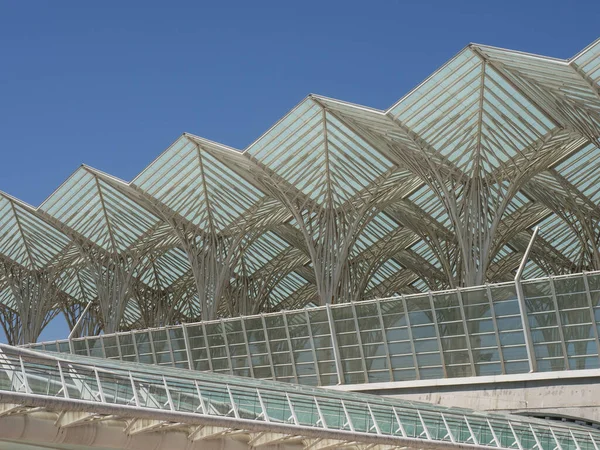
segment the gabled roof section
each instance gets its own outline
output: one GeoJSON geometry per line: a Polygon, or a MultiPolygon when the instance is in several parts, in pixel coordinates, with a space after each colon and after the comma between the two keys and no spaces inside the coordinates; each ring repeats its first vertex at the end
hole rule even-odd
{"type": "Polygon", "coordinates": [[[335,114],[323,107],[316,98],[310,97],[302,102],[259,139],[244,151],[267,170],[320,205],[330,204],[335,207],[339,207],[363,190],[371,186],[373,182],[391,169],[393,164],[335,114]]]}
{"type": "Polygon", "coordinates": [[[573,58],[570,60],[570,64],[577,68],[591,85],[598,91],[598,86],[600,83],[600,39],[598,39],[591,44],[573,58]]]}
{"type": "Polygon", "coordinates": [[[42,203],[39,209],[65,225],[79,235],[88,239],[106,251],[117,253],[125,252],[140,239],[148,234],[150,230],[160,225],[160,219],[149,211],[144,209],[95,175],[94,169],[82,166],[73,173],[70,178],[42,203]]]}
{"type": "Polygon", "coordinates": [[[27,269],[40,269],[55,261],[58,255],[66,251],[71,242],[67,236],[34,214],[34,208],[0,191],[0,255],[5,258],[27,269]]]}
{"type": "MultiPolygon", "coordinates": [[[[528,98],[537,105],[538,109],[542,110],[556,123],[565,128],[573,128],[586,137],[592,137],[596,135],[600,126],[600,99],[597,81],[593,81],[585,72],[580,69],[575,61],[568,61],[552,58],[479,45],[474,45],[470,47],[489,63],[501,76],[524,96],[528,98]]],[[[591,47],[577,58],[582,64],[586,65],[586,57],[591,59],[597,50],[595,46],[591,47]]],[[[586,69],[595,72],[594,64],[598,62],[593,62],[586,69]]]]}
{"type": "Polygon", "coordinates": [[[157,199],[203,230],[222,231],[262,199],[265,195],[251,184],[246,182],[237,174],[213,155],[214,152],[236,152],[236,150],[190,135],[183,135],[158,158],[154,161],[132,181],[132,185],[137,187],[147,194],[157,199]]]}
{"type": "Polygon", "coordinates": [[[430,78],[402,99],[388,111],[392,117],[414,132],[430,146],[446,158],[452,164],[471,177],[475,170],[478,175],[484,175],[512,162],[556,127],[546,115],[498,74],[482,57],[470,48],[466,48],[430,78]]]}

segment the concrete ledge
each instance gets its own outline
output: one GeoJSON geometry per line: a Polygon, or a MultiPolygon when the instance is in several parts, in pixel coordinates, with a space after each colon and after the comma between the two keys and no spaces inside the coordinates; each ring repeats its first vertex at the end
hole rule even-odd
{"type": "Polygon", "coordinates": [[[549,372],[537,372],[518,374],[486,376],[466,377],[448,378],[440,379],[374,383],[352,384],[329,386],[324,388],[342,391],[358,391],[362,392],[403,389],[430,388],[439,387],[464,386],[472,386],[489,384],[493,385],[506,383],[525,382],[552,380],[569,380],[576,379],[597,378],[600,383],[600,369],[587,369],[585,370],[576,370],[549,372]]]}

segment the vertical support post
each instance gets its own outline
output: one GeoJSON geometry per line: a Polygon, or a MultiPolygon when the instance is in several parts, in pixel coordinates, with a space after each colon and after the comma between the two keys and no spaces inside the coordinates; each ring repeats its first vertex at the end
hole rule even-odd
{"type": "Polygon", "coordinates": [[[252,378],[255,378],[254,370],[252,360],[252,356],[250,352],[248,336],[245,325],[243,316],[239,317],[239,318],[244,338],[244,342],[248,361],[249,368],[251,375],[252,378]]]}
{"type": "Polygon", "coordinates": [[[355,432],[355,429],[353,424],[352,419],[343,400],[340,400],[341,405],[346,419],[346,421],[343,425],[342,429],[346,427],[347,426],[350,430],[351,432],[355,432]]]}
{"type": "MultiPolygon", "coordinates": [[[[140,359],[139,356],[139,352],[136,339],[136,334],[135,332],[131,332],[131,339],[135,355],[136,361],[137,362],[139,363],[140,359]]],[[[104,352],[104,348],[103,346],[103,350],[104,352]]]]}
{"type": "Polygon", "coordinates": [[[514,279],[523,329],[524,337],[530,370],[530,372],[537,372],[537,365],[529,323],[527,313],[524,293],[521,282],[522,275],[535,240],[539,231],[539,227],[536,226],[533,232],[530,240],[514,279]]]}
{"type": "MultiPolygon", "coordinates": [[[[405,316],[406,320],[408,336],[410,342],[413,360],[415,371],[415,377],[417,380],[421,379],[420,374],[419,366],[413,336],[410,319],[407,303],[404,295],[401,295],[401,298],[405,316]]],[[[438,332],[436,327],[436,334],[438,337],[438,342],[440,349],[440,357],[443,364],[443,355],[440,341],[438,332]]],[[[444,374],[445,370],[444,368],[444,374]]]]}
{"type": "Polygon", "coordinates": [[[132,388],[133,398],[136,407],[139,407],[140,405],[139,398],[138,394],[137,387],[133,379],[132,373],[130,371],[129,373],[129,377],[132,388]]]}
{"type": "Polygon", "coordinates": [[[550,277],[549,280],[553,305],[555,309],[555,313],[559,335],[561,342],[561,349],[563,353],[564,365],[564,370],[569,370],[569,364],[567,352],[567,348],[562,321],[560,314],[559,307],[556,295],[555,287],[553,277],[550,277]]]}
{"type": "MultiPolygon", "coordinates": [[[[107,358],[106,353],[106,351],[103,336],[101,335],[96,337],[98,341],[100,344],[100,348],[101,354],[103,358],[107,358]]],[[[135,346],[134,347],[135,349],[135,346]]]]}
{"type": "Polygon", "coordinates": [[[600,359],[600,339],[596,322],[594,308],[590,290],[588,276],[586,272],[583,272],[583,279],[586,292],[587,303],[588,303],[590,313],[591,327],[592,327],[596,345],[596,352],[600,359]]]}
{"type": "Polygon", "coordinates": [[[69,398],[69,395],[67,387],[61,365],[61,361],[57,359],[57,365],[59,372],[63,394],[64,398],[69,398]]]}
{"type": "Polygon", "coordinates": [[[288,393],[286,391],[285,395],[290,411],[291,416],[289,417],[293,419],[293,422],[296,426],[300,425],[298,418],[296,414],[294,406],[290,398],[288,393]]]}
{"type": "Polygon", "coordinates": [[[498,349],[502,374],[506,374],[504,356],[499,333],[499,329],[497,321],[497,317],[495,311],[492,297],[490,288],[488,284],[485,284],[486,292],[490,307],[490,314],[494,328],[495,338],[498,349]]]}
{"type": "Polygon", "coordinates": [[[208,342],[206,327],[204,322],[201,323],[202,330],[205,346],[209,368],[209,369],[212,373],[213,369],[212,359],[208,342]]]}
{"type": "Polygon", "coordinates": [[[120,342],[119,335],[118,333],[115,333],[115,337],[116,347],[118,352],[119,358],[119,360],[123,360],[122,351],[120,342]]]}
{"type": "MultiPolygon", "coordinates": [[[[268,332],[265,319],[263,313],[260,314],[263,331],[267,353],[268,358],[272,377],[273,380],[276,380],[276,375],[273,361],[273,357],[269,340],[268,332]]],[[[287,322],[285,320],[285,312],[284,310],[283,315],[285,326],[287,327],[287,322]]],[[[290,344],[290,355],[292,352],[290,344]]],[[[291,355],[292,361],[293,365],[293,355],[291,355]]],[[[287,332],[287,328],[286,329],[286,335],[288,335],[287,332]]],[[[297,384],[297,377],[296,382],[297,384]]],[[[289,338],[288,341],[289,344],[289,338]]],[[[295,374],[295,368],[294,371],[295,374]]]]}
{"type": "Polygon", "coordinates": [[[432,315],[432,319],[435,329],[436,336],[440,353],[440,359],[444,376],[446,379],[448,376],[445,359],[444,350],[441,339],[440,329],[435,308],[433,296],[430,290],[428,294],[431,311],[432,315]]]}
{"type": "Polygon", "coordinates": [[[459,304],[461,318],[465,335],[466,345],[468,353],[470,365],[472,372],[472,376],[477,376],[474,357],[472,350],[472,347],[470,339],[470,335],[466,318],[463,300],[462,295],[460,288],[457,288],[457,296],[459,304]]]}
{"type": "Polygon", "coordinates": [[[163,384],[167,398],[168,403],[171,411],[175,411],[175,409],[173,401],[166,378],[163,374],[163,384]]]}
{"type": "Polygon", "coordinates": [[[223,319],[220,319],[221,330],[223,339],[224,341],[224,345],[228,362],[229,364],[229,370],[231,375],[233,375],[234,374],[233,369],[233,364],[229,347],[225,325],[223,319]]]}
{"type": "Polygon", "coordinates": [[[396,429],[394,433],[396,434],[401,433],[402,437],[406,438],[407,434],[404,426],[396,409],[393,405],[392,407],[392,411],[393,409],[394,416],[398,425],[398,429],[396,429]]]}
{"type": "Polygon", "coordinates": [[[236,419],[240,418],[238,409],[238,405],[236,403],[230,388],[229,384],[225,384],[227,390],[231,405],[232,408],[230,412],[233,412],[236,419]]]}
{"type": "MultiPolygon", "coordinates": [[[[283,319],[285,330],[286,338],[288,346],[290,353],[290,359],[294,377],[296,383],[299,383],[296,366],[295,355],[291,340],[289,328],[289,324],[287,318],[287,311],[284,310],[282,314],[283,314],[283,319]]],[[[273,365],[271,352],[270,345],[268,348],[270,355],[270,359],[271,365],[273,365]]],[[[263,323],[264,328],[265,326],[265,337],[266,335],[266,328],[264,316],[262,317],[263,323]]],[[[275,373],[273,369],[273,379],[275,379],[275,373]]]]}
{"type": "Polygon", "coordinates": [[[263,417],[266,422],[270,422],[271,421],[265,404],[260,393],[260,391],[257,387],[256,392],[259,402],[261,408],[262,414],[263,417]]]}
{"type": "Polygon", "coordinates": [[[208,414],[208,413],[202,394],[197,380],[194,380],[194,382],[198,396],[199,402],[199,407],[194,411],[198,411],[198,409],[202,409],[202,414],[208,414]]]}
{"type": "Polygon", "coordinates": [[[158,364],[157,354],[156,353],[153,339],[152,334],[152,330],[149,330],[145,332],[147,333],[150,346],[151,350],[152,359],[154,364],[158,364]]]}
{"type": "Polygon", "coordinates": [[[72,341],[74,333],[76,332],[82,321],[85,315],[89,309],[92,303],[90,300],[84,309],[84,310],[73,327],[68,336],[68,341],[70,353],[75,354],[73,341],[72,341]]]}
{"type": "Polygon", "coordinates": [[[335,330],[335,326],[331,310],[331,306],[328,302],[325,306],[330,329],[332,344],[333,354],[335,362],[338,379],[338,384],[345,384],[345,380],[339,350],[336,331],[335,330]]]}
{"type": "Polygon", "coordinates": [[[394,382],[393,370],[390,353],[386,330],[382,312],[381,307],[381,300],[376,298],[376,304],[380,326],[381,327],[382,339],[386,355],[387,362],[388,362],[390,382],[394,382]]]}
{"type": "Polygon", "coordinates": [[[102,403],[106,403],[106,399],[105,398],[101,380],[99,374],[99,373],[96,367],[94,367],[94,371],[98,389],[99,396],[102,403]]]}
{"type": "Polygon", "coordinates": [[[190,344],[189,337],[185,322],[181,324],[184,343],[185,349],[188,362],[188,369],[190,370],[194,370],[194,367],[192,355],[190,347],[191,343],[190,344]]]}
{"type": "Polygon", "coordinates": [[[307,310],[305,308],[304,312],[305,314],[307,330],[310,344],[313,356],[314,363],[315,369],[315,373],[318,381],[318,385],[321,385],[320,371],[319,368],[314,339],[311,327],[310,317],[307,310]]]}
{"type": "Polygon", "coordinates": [[[171,327],[165,327],[166,338],[167,346],[168,344],[169,353],[171,360],[171,364],[174,368],[175,366],[175,360],[173,347],[171,337],[170,335],[171,327]]]}
{"type": "Polygon", "coordinates": [[[364,378],[364,382],[367,383],[369,382],[368,371],[367,366],[367,362],[365,357],[363,344],[356,309],[355,302],[350,303],[352,311],[355,327],[357,335],[357,339],[359,347],[359,351],[362,362],[363,368],[364,378]]]}

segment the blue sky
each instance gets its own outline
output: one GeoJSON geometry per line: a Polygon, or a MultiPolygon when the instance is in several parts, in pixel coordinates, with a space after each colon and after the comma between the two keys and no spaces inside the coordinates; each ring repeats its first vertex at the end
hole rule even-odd
{"type": "Polygon", "coordinates": [[[0,189],[38,206],[81,162],[129,180],[185,131],[243,149],[310,92],[385,109],[471,41],[559,57],[569,57],[600,36],[600,1],[502,1],[370,1],[234,2],[6,1],[0,3],[0,189]]]}
{"type": "Polygon", "coordinates": [[[65,1],[2,1],[0,5],[0,189],[37,206],[83,162],[129,181],[185,130],[242,150],[310,92],[380,108],[388,107],[470,42],[475,42],[564,58],[570,57],[600,36],[600,1],[351,1],[253,2],[116,1],[91,2],[65,1]]]}

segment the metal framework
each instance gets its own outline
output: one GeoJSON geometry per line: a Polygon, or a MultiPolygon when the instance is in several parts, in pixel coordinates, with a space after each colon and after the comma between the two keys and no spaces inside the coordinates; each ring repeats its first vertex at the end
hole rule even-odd
{"type": "MultiPolygon", "coordinates": [[[[64,430],[107,420],[119,421],[130,436],[154,432],[186,431],[189,440],[194,441],[243,433],[247,435],[253,448],[276,443],[300,443],[306,448],[385,448],[452,449],[481,449],[485,448],[531,450],[597,450],[600,440],[600,430],[590,427],[509,415],[494,414],[363,394],[347,393],[282,383],[122,362],[71,355],[56,356],[0,344],[0,398],[2,415],[31,415],[44,411],[57,414],[56,425],[64,430]]],[[[90,441],[90,434],[85,434],[86,443],[90,441]]]]}
{"type": "Polygon", "coordinates": [[[600,369],[600,272],[591,272],[394,297],[249,316],[76,338],[29,345],[33,349],[235,375],[307,385],[332,386],[342,384],[384,383],[449,378],[509,375],[541,372],[600,369]]]}
{"type": "Polygon", "coordinates": [[[600,269],[600,207],[600,40],[569,60],[562,60],[472,44],[385,112],[311,94],[243,152],[186,133],[129,183],[83,165],[37,209],[0,193],[0,320],[11,344],[35,342],[44,326],[61,310],[72,327],[83,308],[92,300],[91,318],[78,333],[90,334],[257,313],[484,284],[512,280],[535,225],[543,230],[531,250],[531,262],[523,274],[528,278],[600,269]]]}

